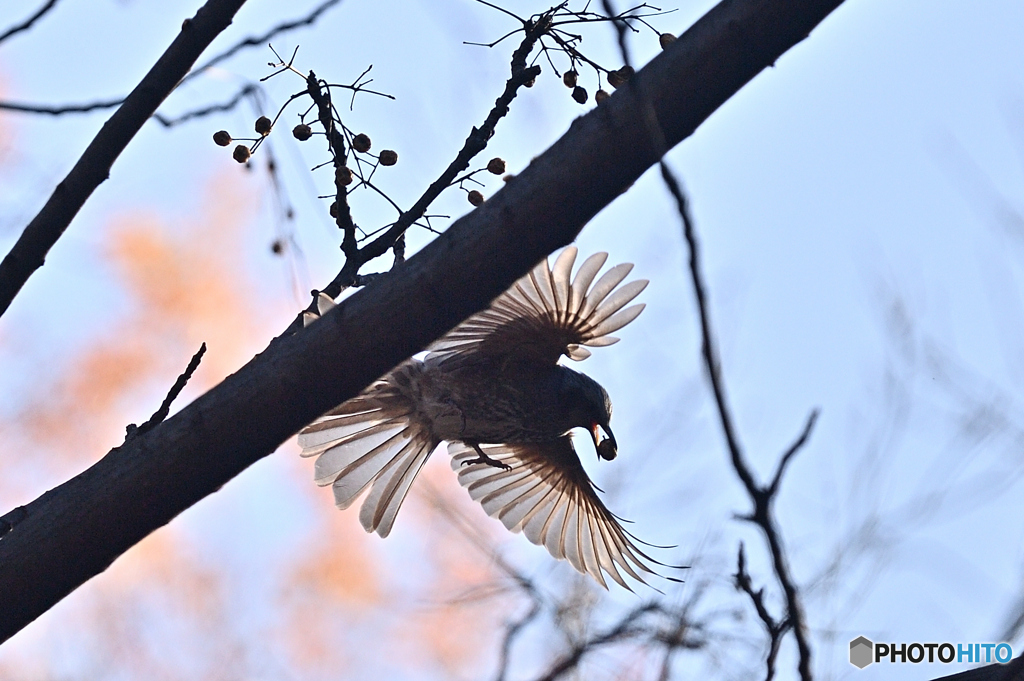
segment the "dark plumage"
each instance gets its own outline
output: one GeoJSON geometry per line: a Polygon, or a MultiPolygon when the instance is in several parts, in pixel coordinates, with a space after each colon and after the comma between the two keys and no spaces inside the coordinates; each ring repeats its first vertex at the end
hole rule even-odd
{"type": "MultiPolygon", "coordinates": [[[[644,305],[625,306],[647,286],[645,279],[620,285],[633,266],[618,264],[594,282],[608,255],[602,253],[589,257],[570,280],[577,249],[568,247],[550,268],[546,260],[495,300],[487,310],[472,316],[434,344],[424,361],[409,359],[359,395],[329,412],[299,433],[303,456],[316,456],[316,483],[333,486],[337,506],[346,508],[369,487],[359,515],[364,528],[386,537],[412,481],[436,446],[446,440],[459,481],[489,514],[589,575],[605,585],[604,574],[626,587],[620,570],[640,580],[650,561],[599,498],[572,445],[570,430],[584,427],[592,436],[599,456],[610,461],[618,452],[610,426],[611,402],[606,391],[592,378],[556,363],[562,354],[579,361],[591,355],[584,346],[601,347],[619,340],[607,335],[634,320],[644,305]]],[[[322,296],[321,314],[334,304],[322,296]]]]}

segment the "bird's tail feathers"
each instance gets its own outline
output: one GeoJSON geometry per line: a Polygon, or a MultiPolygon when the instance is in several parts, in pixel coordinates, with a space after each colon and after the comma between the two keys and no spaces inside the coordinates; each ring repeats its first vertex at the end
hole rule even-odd
{"type": "Polygon", "coordinates": [[[370,486],[360,512],[360,520],[365,530],[386,537],[390,532],[399,509],[414,479],[438,443],[410,420],[410,409],[399,395],[371,393],[354,398],[321,417],[299,434],[298,441],[303,450],[302,457],[318,456],[315,465],[315,482],[321,486],[332,485],[337,507],[346,509],[370,486]]]}

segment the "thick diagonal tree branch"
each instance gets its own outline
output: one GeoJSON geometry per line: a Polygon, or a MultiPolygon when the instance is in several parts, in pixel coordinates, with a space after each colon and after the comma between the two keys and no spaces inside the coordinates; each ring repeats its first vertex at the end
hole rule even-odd
{"type": "Polygon", "coordinates": [[[177,37],[120,107],[104,125],[65,179],[57,187],[43,208],[26,228],[12,249],[0,264],[0,316],[4,313],[31,274],[43,265],[45,257],[92,193],[108,176],[113,163],[161,103],[187,73],[204,50],[228,26],[245,0],[209,0],[192,19],[185,21],[177,37]]]}
{"type": "Polygon", "coordinates": [[[235,374],[150,431],[112,451],[87,470],[24,507],[17,523],[0,541],[0,639],[4,641],[149,534],[271,452],[303,426],[328,409],[352,397],[372,381],[486,305],[547,254],[574,239],[581,227],[746,83],[804,37],[837,6],[842,0],[726,0],[707,14],[603,104],[574,122],[566,134],[479,208],[454,223],[444,234],[391,273],[350,297],[312,326],[277,340],[235,374]]]}

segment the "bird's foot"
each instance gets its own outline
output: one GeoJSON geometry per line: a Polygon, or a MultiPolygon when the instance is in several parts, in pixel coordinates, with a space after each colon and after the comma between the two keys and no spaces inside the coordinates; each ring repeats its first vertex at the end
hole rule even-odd
{"type": "Polygon", "coordinates": [[[461,465],[464,466],[473,464],[482,463],[504,470],[511,470],[511,466],[498,461],[486,455],[478,445],[473,444],[472,447],[478,455],[476,458],[463,461],[461,465]]]}

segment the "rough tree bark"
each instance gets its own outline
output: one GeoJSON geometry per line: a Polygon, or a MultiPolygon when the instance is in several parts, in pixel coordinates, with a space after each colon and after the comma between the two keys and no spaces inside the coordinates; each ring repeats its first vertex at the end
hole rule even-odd
{"type": "Polygon", "coordinates": [[[150,533],[269,453],[316,416],[356,394],[370,382],[484,306],[543,257],[573,240],[585,224],[753,77],[808,34],[843,0],[724,0],[599,107],[575,121],[564,136],[482,206],[455,222],[445,233],[396,270],[346,300],[323,320],[296,334],[279,338],[233,375],[159,426],[115,449],[87,470],[11,515],[18,521],[0,540],[0,640],[7,639],[150,533]]]}

